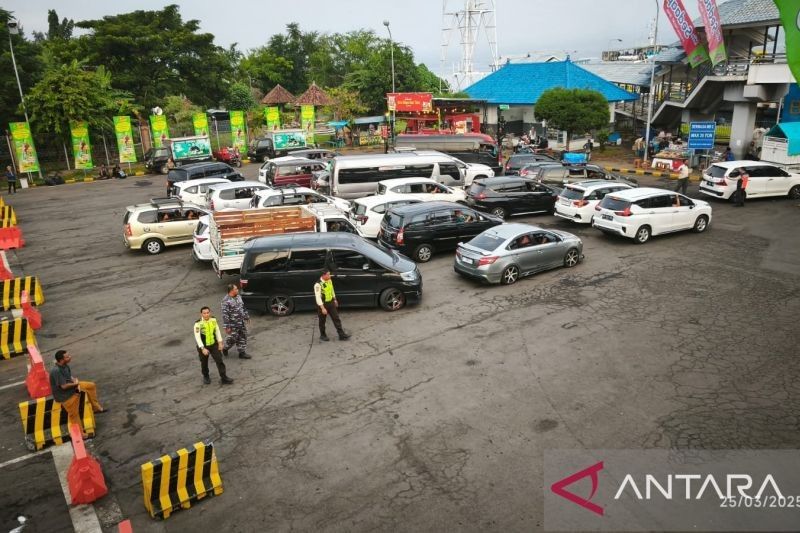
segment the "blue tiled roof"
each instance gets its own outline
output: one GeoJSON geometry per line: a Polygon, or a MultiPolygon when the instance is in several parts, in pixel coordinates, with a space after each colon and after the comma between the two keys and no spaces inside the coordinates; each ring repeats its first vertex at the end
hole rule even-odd
{"type": "Polygon", "coordinates": [[[510,63],[465,89],[471,98],[484,99],[491,104],[520,104],[531,105],[536,103],[543,92],[555,87],[591,89],[598,91],[610,102],[637,100],[637,96],[624,90],[568,60],[560,62],[534,63],[510,63]]]}

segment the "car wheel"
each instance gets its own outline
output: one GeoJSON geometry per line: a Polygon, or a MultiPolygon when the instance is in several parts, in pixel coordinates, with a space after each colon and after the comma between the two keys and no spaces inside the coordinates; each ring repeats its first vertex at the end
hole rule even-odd
{"type": "Polygon", "coordinates": [[[413,255],[415,260],[423,263],[428,262],[431,258],[433,254],[433,249],[430,245],[426,244],[421,244],[415,248],[413,255]]]}
{"type": "Polygon", "coordinates": [[[162,241],[158,239],[152,238],[154,239],[149,239],[144,242],[142,247],[148,254],[155,255],[160,253],[164,250],[164,245],[162,241]]]}
{"type": "Polygon", "coordinates": [[[159,169],[159,172],[164,175],[168,174],[169,170],[169,168],[167,164],[163,164],[159,169]]]}
{"type": "Polygon", "coordinates": [[[708,217],[704,215],[700,215],[696,220],[693,229],[697,233],[702,233],[707,229],[708,225],[708,217]]]}
{"type": "Polygon", "coordinates": [[[501,284],[506,285],[510,285],[514,283],[518,280],[519,276],[519,268],[515,265],[511,265],[505,269],[502,273],[501,278],[501,284]]]}
{"type": "Polygon", "coordinates": [[[496,207],[491,210],[491,214],[499,218],[504,219],[506,218],[507,214],[506,210],[505,209],[500,207],[496,207]]]}
{"type": "Polygon", "coordinates": [[[267,304],[267,309],[269,313],[275,316],[288,316],[294,311],[294,304],[292,298],[284,295],[276,295],[269,298],[267,304]]]}
{"type": "Polygon", "coordinates": [[[800,185],[794,185],[790,190],[788,194],[789,198],[792,199],[796,200],[800,200],[800,185]]]}
{"type": "Polygon", "coordinates": [[[241,168],[242,167],[242,163],[241,159],[237,161],[235,166],[238,168],[241,168]]]}
{"type": "Polygon", "coordinates": [[[564,258],[564,267],[570,268],[576,266],[580,261],[580,252],[575,248],[571,248],[566,254],[564,258]]]}
{"type": "Polygon", "coordinates": [[[380,295],[379,301],[382,308],[387,311],[397,311],[405,306],[406,300],[404,293],[400,290],[396,288],[387,288],[380,295]]]}
{"type": "Polygon", "coordinates": [[[649,226],[642,226],[636,231],[635,238],[635,242],[638,244],[642,244],[646,243],[649,239],[651,235],[651,230],[649,226]]]}

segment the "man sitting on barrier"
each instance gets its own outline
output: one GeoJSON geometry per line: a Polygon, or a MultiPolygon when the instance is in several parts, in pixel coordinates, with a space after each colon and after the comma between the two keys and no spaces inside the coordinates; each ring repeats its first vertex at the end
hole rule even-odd
{"type": "Polygon", "coordinates": [[[80,392],[86,392],[94,413],[105,413],[109,409],[104,409],[98,401],[95,382],[81,381],[72,376],[70,367],[71,355],[65,350],[58,350],[55,354],[56,365],[50,371],[50,382],[54,400],[62,405],[68,414],[69,425],[75,423],[80,425],[81,419],[79,414],[80,392]]]}

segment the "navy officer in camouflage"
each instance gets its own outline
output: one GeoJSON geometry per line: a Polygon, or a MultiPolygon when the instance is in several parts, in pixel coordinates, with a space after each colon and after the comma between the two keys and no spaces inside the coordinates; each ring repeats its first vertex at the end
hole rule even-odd
{"type": "Polygon", "coordinates": [[[227,357],[230,349],[235,343],[238,352],[239,358],[248,359],[252,357],[246,353],[247,345],[247,325],[249,325],[250,318],[239,293],[238,285],[234,284],[227,285],[227,294],[223,299],[221,303],[223,323],[227,335],[222,353],[227,357]]]}

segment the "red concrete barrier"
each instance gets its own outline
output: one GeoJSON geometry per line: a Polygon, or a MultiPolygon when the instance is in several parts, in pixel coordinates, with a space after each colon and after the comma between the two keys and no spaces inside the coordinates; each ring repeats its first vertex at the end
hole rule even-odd
{"type": "Polygon", "coordinates": [[[0,251],[0,280],[5,281],[10,280],[16,278],[10,268],[6,255],[4,251],[0,251]]]}
{"type": "Polygon", "coordinates": [[[33,399],[50,396],[52,393],[48,374],[46,370],[40,353],[34,344],[28,347],[30,363],[30,368],[25,381],[30,397],[33,399]]]}
{"type": "Polygon", "coordinates": [[[22,309],[22,316],[28,320],[29,326],[36,330],[40,329],[42,325],[42,319],[41,312],[32,307],[29,296],[27,291],[21,291],[20,301],[22,309]]]}
{"type": "Polygon", "coordinates": [[[72,505],[89,504],[105,496],[108,492],[99,463],[90,455],[86,452],[81,432],[80,426],[76,424],[70,424],[70,436],[74,452],[74,456],[67,473],[67,477],[72,505]]]}
{"type": "Polygon", "coordinates": [[[119,523],[118,526],[118,533],[133,533],[133,529],[130,520],[123,520],[125,521],[119,523]]]}
{"type": "Polygon", "coordinates": [[[21,229],[17,226],[0,229],[0,249],[4,250],[20,248],[24,246],[25,242],[22,236],[21,229]]]}

